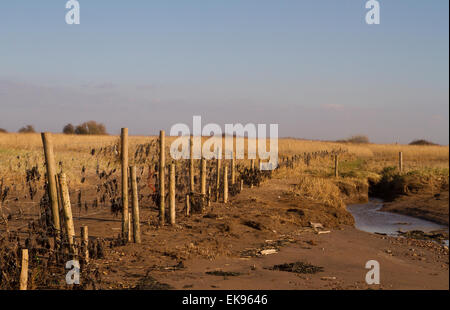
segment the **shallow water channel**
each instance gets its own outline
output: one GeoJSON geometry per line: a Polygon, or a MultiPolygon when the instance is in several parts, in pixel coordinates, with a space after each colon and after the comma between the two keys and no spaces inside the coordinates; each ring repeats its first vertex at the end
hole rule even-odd
{"type": "Polygon", "coordinates": [[[414,230],[419,230],[425,232],[429,232],[443,229],[447,229],[447,226],[442,225],[425,220],[416,218],[409,216],[388,212],[380,211],[383,205],[383,201],[380,199],[371,198],[369,202],[364,204],[355,204],[347,206],[347,210],[351,213],[355,220],[355,227],[360,230],[372,233],[380,233],[394,236],[398,235],[398,231],[402,231],[404,232],[414,230]]]}

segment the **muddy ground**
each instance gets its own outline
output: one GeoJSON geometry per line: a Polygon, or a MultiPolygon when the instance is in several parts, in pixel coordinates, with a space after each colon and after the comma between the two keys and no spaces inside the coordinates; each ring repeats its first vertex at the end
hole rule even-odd
{"type": "MultiPolygon", "coordinates": [[[[185,216],[181,204],[177,205],[177,226],[158,227],[157,208],[153,205],[141,205],[141,220],[142,244],[114,245],[121,230],[121,218],[112,216],[109,209],[82,210],[73,213],[77,233],[84,224],[88,226],[91,240],[102,238],[106,243],[104,258],[92,260],[90,264],[99,276],[92,288],[101,289],[369,289],[449,289],[449,264],[448,249],[433,242],[373,235],[353,229],[354,218],[344,209],[327,207],[308,201],[297,195],[291,190],[295,183],[294,179],[273,179],[265,182],[259,187],[245,189],[227,204],[215,203],[202,214],[193,214],[189,217],[185,216]],[[381,270],[381,284],[369,286],[365,283],[365,263],[370,260],[378,260],[381,270]],[[294,272],[280,270],[273,266],[294,263],[301,266],[312,266],[315,273],[306,272],[301,268],[294,272]],[[322,223],[325,233],[319,234],[311,227],[310,222],[322,223]]],[[[22,220],[15,222],[13,216],[10,221],[11,227],[27,232],[22,220]]]]}
{"type": "Polygon", "coordinates": [[[385,211],[393,212],[420,218],[449,226],[449,191],[447,190],[434,194],[429,193],[423,194],[422,193],[402,196],[398,197],[393,201],[385,203],[382,210],[385,211]]]}

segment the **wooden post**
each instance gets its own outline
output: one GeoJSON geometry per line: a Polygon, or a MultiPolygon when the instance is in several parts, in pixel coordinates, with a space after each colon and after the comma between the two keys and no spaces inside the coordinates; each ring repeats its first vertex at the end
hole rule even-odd
{"type": "Polygon", "coordinates": [[[399,152],[399,171],[402,172],[403,172],[403,153],[401,152],[399,152]]]}
{"type": "Polygon", "coordinates": [[[159,175],[160,207],[159,214],[161,227],[162,226],[163,226],[165,222],[165,134],[164,130],[160,130],[160,156],[159,171],[159,175]]]}
{"type": "Polygon", "coordinates": [[[195,190],[194,177],[195,172],[194,167],[194,142],[192,134],[190,137],[190,163],[189,168],[190,186],[190,192],[193,193],[194,193],[195,190]]]}
{"type": "Polygon", "coordinates": [[[28,249],[22,249],[22,260],[21,264],[20,283],[20,290],[27,290],[28,274],[28,261],[29,263],[28,249]]]}
{"type": "Polygon", "coordinates": [[[59,184],[61,192],[61,197],[63,202],[63,206],[64,222],[66,227],[67,237],[69,244],[70,250],[72,254],[75,254],[75,248],[74,243],[75,233],[73,220],[69,192],[67,184],[67,179],[65,174],[61,173],[58,178],[59,180],[59,184]]]}
{"type": "Polygon", "coordinates": [[[131,178],[132,198],[132,206],[133,228],[133,238],[135,243],[141,243],[140,223],[139,206],[138,188],[137,183],[136,168],[137,167],[134,166],[130,167],[131,178]]]}
{"type": "Polygon", "coordinates": [[[202,158],[201,161],[201,192],[202,196],[206,197],[206,180],[207,176],[206,169],[206,159],[202,158]]]}
{"type": "Polygon", "coordinates": [[[190,214],[190,196],[188,193],[186,196],[185,206],[186,208],[186,216],[189,216],[190,214]]]}
{"type": "MultiPolygon", "coordinates": [[[[253,159],[251,159],[250,166],[252,172],[254,171],[255,167],[255,160],[253,159]]],[[[251,181],[250,188],[253,188],[253,184],[251,181]]]]}
{"type": "Polygon", "coordinates": [[[57,182],[56,169],[51,134],[47,132],[41,134],[43,144],[45,160],[46,164],[47,172],[48,192],[50,200],[53,222],[54,227],[58,235],[61,229],[59,217],[58,198],[56,183],[57,182]]]}
{"type": "Polygon", "coordinates": [[[207,204],[209,208],[211,205],[211,198],[212,200],[211,193],[211,188],[209,185],[208,190],[208,197],[207,195],[208,199],[208,204],[207,204]]]}
{"type": "Polygon", "coordinates": [[[242,191],[244,186],[244,182],[241,178],[240,183],[240,191],[242,191]]]}
{"type": "Polygon", "coordinates": [[[233,156],[231,162],[231,183],[233,186],[236,182],[236,165],[235,154],[233,151],[233,156]]]}
{"type": "Polygon", "coordinates": [[[127,232],[128,238],[127,237],[128,242],[131,242],[132,240],[132,221],[131,219],[132,215],[130,211],[128,214],[127,221],[128,219],[128,228],[127,232]]]}
{"type": "Polygon", "coordinates": [[[335,158],[335,176],[336,178],[339,177],[339,168],[338,155],[335,155],[334,160],[335,158]]]}
{"type": "Polygon", "coordinates": [[[88,236],[88,226],[82,226],[81,229],[81,240],[82,252],[86,263],[89,263],[89,250],[88,245],[89,241],[88,236]]]}
{"type": "Polygon", "coordinates": [[[173,162],[170,166],[169,190],[169,212],[170,224],[175,226],[176,222],[176,212],[175,187],[176,189],[175,182],[175,165],[173,162]]]}
{"type": "Polygon", "coordinates": [[[121,166],[122,188],[122,238],[126,240],[128,239],[129,232],[128,231],[128,213],[129,215],[128,206],[128,128],[121,128],[121,166]]]}
{"type": "Polygon", "coordinates": [[[219,202],[220,179],[221,161],[221,160],[219,156],[219,151],[217,150],[216,168],[216,194],[215,201],[219,202]]]}
{"type": "Polygon", "coordinates": [[[224,203],[227,203],[228,201],[228,169],[227,165],[224,165],[224,169],[223,184],[223,199],[224,203]]]}

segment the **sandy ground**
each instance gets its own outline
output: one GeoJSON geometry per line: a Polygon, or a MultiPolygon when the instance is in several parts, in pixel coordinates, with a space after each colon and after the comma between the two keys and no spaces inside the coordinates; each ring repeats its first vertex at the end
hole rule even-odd
{"type": "MultiPolygon", "coordinates": [[[[131,244],[109,248],[105,258],[91,262],[100,272],[101,280],[96,287],[104,289],[127,289],[131,288],[150,289],[362,289],[449,289],[449,264],[448,249],[430,241],[423,241],[375,235],[359,231],[349,225],[351,218],[341,213],[346,211],[327,208],[303,200],[288,191],[294,180],[272,180],[255,189],[246,189],[227,204],[216,203],[204,214],[195,214],[188,218],[183,215],[180,204],[177,227],[166,226],[158,228],[155,224],[157,211],[153,208],[142,208],[142,233],[143,241],[141,245],[131,244]],[[323,268],[323,271],[313,274],[302,274],[268,269],[275,265],[301,261],[323,268]],[[365,267],[368,260],[377,260],[380,264],[381,284],[368,286],[365,282],[365,276],[368,271],[365,267]],[[310,220],[323,223],[329,234],[316,234],[312,228],[305,227],[310,220]],[[275,254],[261,255],[263,250],[275,250],[275,254]]],[[[102,237],[109,241],[120,232],[120,220],[105,212],[75,219],[76,225],[89,225],[90,237],[102,237]]]]}

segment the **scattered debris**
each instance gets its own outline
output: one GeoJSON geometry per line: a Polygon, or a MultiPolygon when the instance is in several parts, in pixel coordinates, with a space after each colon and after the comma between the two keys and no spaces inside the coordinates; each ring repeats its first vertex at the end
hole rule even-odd
{"type": "Polygon", "coordinates": [[[265,249],[267,250],[262,250],[260,253],[263,255],[277,254],[275,253],[279,252],[275,249],[265,249]]]}
{"type": "Polygon", "coordinates": [[[275,265],[272,267],[266,269],[274,270],[290,272],[296,273],[307,274],[314,274],[318,272],[323,272],[323,267],[315,266],[308,263],[302,262],[296,262],[294,263],[287,263],[279,265],[275,265]]]}
{"type": "Polygon", "coordinates": [[[217,270],[213,271],[209,271],[205,273],[209,275],[220,276],[238,276],[242,274],[238,272],[229,272],[220,270],[217,270]]]}

